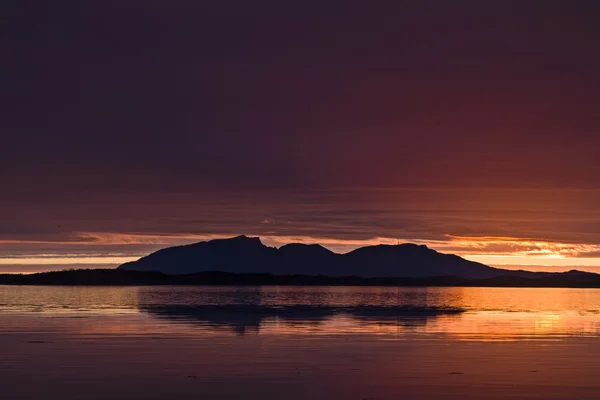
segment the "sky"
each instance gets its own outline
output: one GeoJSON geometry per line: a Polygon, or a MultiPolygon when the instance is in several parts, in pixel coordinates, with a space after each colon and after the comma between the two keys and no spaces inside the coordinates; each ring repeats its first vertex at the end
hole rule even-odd
{"type": "Polygon", "coordinates": [[[0,5],[1,92],[0,97],[0,272],[24,272],[77,267],[112,267],[166,246],[242,234],[262,236],[264,244],[276,246],[293,241],[320,243],[340,253],[365,244],[415,242],[491,265],[537,270],[600,269],[600,113],[596,110],[600,100],[600,3],[594,1],[338,1],[315,2],[106,0],[99,2],[7,1],[0,5]]]}

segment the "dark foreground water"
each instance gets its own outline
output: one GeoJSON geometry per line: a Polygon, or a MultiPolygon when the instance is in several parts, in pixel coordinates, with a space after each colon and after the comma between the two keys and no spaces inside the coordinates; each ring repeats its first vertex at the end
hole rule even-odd
{"type": "Polygon", "coordinates": [[[592,289],[282,287],[20,287],[0,286],[0,399],[359,399],[599,399],[600,393],[600,290],[592,289]]]}

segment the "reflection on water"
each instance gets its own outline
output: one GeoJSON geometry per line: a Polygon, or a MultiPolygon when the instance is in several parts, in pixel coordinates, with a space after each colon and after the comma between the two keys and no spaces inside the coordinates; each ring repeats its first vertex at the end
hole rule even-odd
{"type": "Polygon", "coordinates": [[[240,334],[251,332],[259,333],[262,326],[267,332],[285,332],[289,333],[300,332],[303,325],[319,328],[319,333],[340,333],[340,329],[335,329],[335,321],[346,321],[346,332],[356,331],[355,327],[363,327],[370,324],[383,325],[394,324],[402,327],[421,325],[426,325],[427,319],[442,315],[449,315],[461,313],[461,309],[437,308],[433,307],[387,306],[334,306],[312,305],[286,305],[282,306],[260,305],[228,305],[224,306],[202,305],[142,305],[140,309],[162,318],[178,321],[196,322],[203,326],[212,327],[228,327],[240,334]]]}
{"type": "Polygon", "coordinates": [[[404,399],[438,398],[477,399],[481,398],[600,399],[596,370],[600,369],[600,289],[429,288],[279,287],[0,287],[0,386],[10,399],[48,398],[73,399],[241,399],[404,399]]]}
{"type": "Polygon", "coordinates": [[[187,325],[179,328],[191,332],[248,333],[275,334],[344,334],[363,333],[400,335],[405,334],[448,334],[460,339],[481,340],[509,340],[533,338],[555,339],[565,335],[586,336],[598,336],[600,332],[600,289],[482,288],[410,288],[370,287],[109,287],[12,287],[0,287],[0,312],[42,313],[46,315],[62,315],[66,313],[105,315],[142,314],[157,318],[161,321],[187,325]]]}

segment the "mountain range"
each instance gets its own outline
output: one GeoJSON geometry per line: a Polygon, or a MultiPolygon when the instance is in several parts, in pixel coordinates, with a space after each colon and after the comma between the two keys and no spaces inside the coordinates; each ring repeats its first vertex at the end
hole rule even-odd
{"type": "MultiPolygon", "coordinates": [[[[258,237],[249,237],[242,235],[227,239],[217,239],[188,245],[165,248],[134,261],[121,265],[118,270],[137,271],[155,271],[170,275],[186,275],[212,271],[241,274],[308,275],[319,275],[333,277],[354,276],[364,278],[422,278],[450,276],[468,279],[483,279],[505,276],[525,278],[545,277],[562,274],[508,270],[490,267],[483,264],[464,259],[456,255],[440,253],[423,245],[409,244],[365,246],[344,254],[335,253],[318,244],[304,244],[294,243],[285,245],[279,248],[265,246],[258,237]]],[[[570,271],[569,274],[578,274],[580,271],[570,271]]]]}

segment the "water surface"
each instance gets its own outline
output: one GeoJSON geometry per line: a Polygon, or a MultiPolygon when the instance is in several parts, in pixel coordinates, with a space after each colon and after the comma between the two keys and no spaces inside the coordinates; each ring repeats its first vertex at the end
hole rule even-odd
{"type": "Polygon", "coordinates": [[[66,287],[0,286],[0,386],[10,399],[43,398],[72,399],[243,399],[323,399],[520,398],[548,399],[600,398],[597,373],[600,369],[600,289],[323,287],[66,287]]]}

